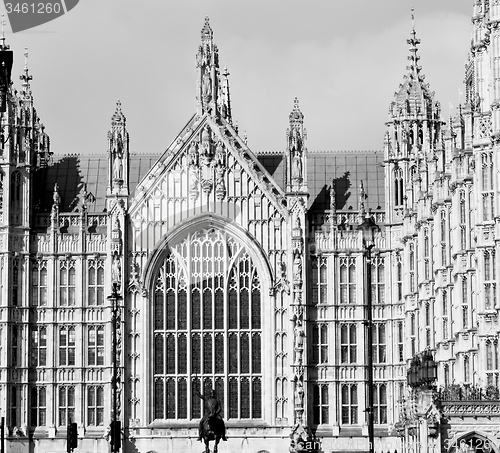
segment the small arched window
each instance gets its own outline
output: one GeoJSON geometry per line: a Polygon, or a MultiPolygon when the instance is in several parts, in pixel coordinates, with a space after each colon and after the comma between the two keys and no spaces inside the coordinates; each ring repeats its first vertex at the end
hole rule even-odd
{"type": "Polygon", "coordinates": [[[394,171],[394,183],[395,199],[394,197],[395,202],[395,206],[401,206],[403,203],[403,180],[402,169],[397,167],[394,171]]]}

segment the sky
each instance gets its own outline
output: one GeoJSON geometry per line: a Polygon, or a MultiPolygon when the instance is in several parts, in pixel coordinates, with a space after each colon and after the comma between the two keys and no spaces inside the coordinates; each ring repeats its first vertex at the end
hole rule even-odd
{"type": "Polygon", "coordinates": [[[422,42],[419,47],[423,72],[446,117],[459,104],[471,34],[472,0],[312,0],[258,0],[248,1],[222,0],[81,0],[76,7],[60,18],[27,31],[12,33],[8,24],[5,28],[6,42],[14,52],[14,86],[21,87],[19,78],[24,66],[24,47],[28,47],[28,65],[33,78],[31,83],[36,109],[51,139],[51,150],[56,154],[105,154],[107,145],[106,137],[118,98],[127,119],[131,152],[161,155],[196,111],[196,75],[195,58],[205,17],[209,17],[222,68],[228,66],[233,117],[237,121],[241,135],[246,132],[250,149],[256,152],[284,150],[289,113],[297,96],[308,133],[309,151],[369,150],[382,149],[389,105],[406,72],[408,49],[407,40],[412,29],[411,8],[415,6],[415,29],[422,42]]]}

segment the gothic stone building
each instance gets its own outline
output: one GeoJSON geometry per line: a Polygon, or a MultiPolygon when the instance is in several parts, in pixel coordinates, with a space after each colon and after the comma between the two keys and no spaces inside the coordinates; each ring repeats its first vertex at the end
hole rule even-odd
{"type": "Polygon", "coordinates": [[[268,452],[315,450],[326,452],[367,451],[367,352],[373,358],[373,413],[376,452],[491,450],[499,453],[500,405],[498,390],[498,252],[500,207],[498,178],[500,135],[500,5],[498,0],[478,0],[474,8],[472,46],[466,68],[466,99],[457,116],[445,124],[439,104],[422,76],[415,30],[411,34],[408,72],[391,102],[383,152],[316,153],[307,149],[304,119],[296,99],[291,112],[283,153],[252,153],[232,118],[228,73],[220,70],[218,51],[207,19],[197,54],[197,111],[162,155],[131,155],[125,117],[118,102],[111,120],[107,156],[54,156],[33,104],[27,64],[19,93],[11,83],[12,51],[1,41],[0,260],[0,411],[6,422],[8,452],[65,452],[67,421],[77,422],[80,452],[109,452],[109,425],[114,416],[123,422],[123,452],[199,451],[197,426],[204,409],[196,391],[217,390],[230,439],[220,444],[221,451],[268,452]],[[370,288],[364,285],[364,244],[358,225],[369,215],[380,225],[372,252],[370,288]],[[426,356],[437,366],[437,378],[406,385],[409,364],[421,373],[426,356]],[[373,305],[372,344],[367,345],[366,302],[371,293],[373,305]],[[112,404],[113,333],[116,337],[117,405],[112,404]],[[117,316],[112,318],[112,287],[119,292],[117,316]]]}

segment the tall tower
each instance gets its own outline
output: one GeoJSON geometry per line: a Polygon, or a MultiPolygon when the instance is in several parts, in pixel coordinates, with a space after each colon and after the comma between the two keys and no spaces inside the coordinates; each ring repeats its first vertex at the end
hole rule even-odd
{"type": "Polygon", "coordinates": [[[411,37],[407,42],[410,47],[409,63],[404,80],[395,94],[389,109],[389,119],[386,124],[387,128],[384,142],[385,160],[386,164],[385,169],[387,185],[386,198],[386,217],[388,225],[402,223],[404,207],[411,208],[418,198],[421,192],[425,192],[428,179],[427,174],[435,159],[440,157],[441,149],[441,128],[444,123],[440,119],[441,111],[439,102],[434,100],[434,92],[431,92],[419,64],[418,46],[420,43],[413,24],[411,37]]]}
{"type": "Polygon", "coordinates": [[[3,31],[0,40],[0,245],[0,305],[4,313],[0,327],[0,340],[5,346],[5,359],[2,363],[0,386],[0,397],[10,409],[0,415],[6,416],[7,425],[17,428],[25,434],[28,421],[27,411],[20,409],[26,398],[28,386],[33,382],[34,375],[28,372],[33,349],[33,330],[31,326],[36,316],[31,308],[35,303],[30,286],[31,279],[33,243],[30,239],[35,207],[45,191],[44,180],[45,171],[51,156],[49,139],[34,107],[33,98],[30,84],[32,77],[28,68],[27,49],[25,53],[25,66],[21,76],[22,84],[20,91],[15,90],[12,79],[13,53],[5,42],[3,31]]]}

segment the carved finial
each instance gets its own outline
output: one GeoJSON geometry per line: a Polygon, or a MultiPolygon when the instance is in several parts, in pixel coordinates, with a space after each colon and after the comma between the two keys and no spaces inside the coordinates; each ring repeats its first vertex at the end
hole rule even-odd
{"type": "Polygon", "coordinates": [[[299,101],[297,97],[295,97],[294,100],[294,104],[293,109],[289,116],[290,123],[303,123],[303,120],[304,116],[300,110],[299,105],[299,101]]]}
{"type": "Polygon", "coordinates": [[[121,100],[117,100],[115,112],[112,117],[112,124],[121,124],[125,125],[126,118],[125,117],[122,112],[121,104],[121,100]]]}
{"type": "Polygon", "coordinates": [[[1,43],[0,46],[0,50],[5,50],[9,49],[9,45],[5,45],[5,23],[6,23],[4,14],[2,14],[1,17],[1,35],[0,39],[1,43]]]}
{"type": "Polygon", "coordinates": [[[360,190],[359,209],[359,213],[361,218],[363,219],[366,213],[365,205],[365,201],[367,197],[366,193],[364,189],[363,181],[360,181],[360,190]]]}
{"type": "Polygon", "coordinates": [[[227,67],[224,67],[221,91],[219,101],[219,108],[221,116],[225,119],[232,125],[231,102],[229,84],[229,78],[230,73],[228,71],[227,67]]]}
{"type": "Polygon", "coordinates": [[[416,34],[414,16],[414,10],[413,6],[411,10],[412,26],[411,39],[407,40],[407,42],[410,46],[410,51],[411,55],[407,59],[411,61],[412,66],[407,69],[411,69],[419,75],[420,69],[421,68],[417,65],[420,58],[417,54],[418,49],[418,45],[421,41],[416,38],[416,34]]]}
{"type": "Polygon", "coordinates": [[[24,68],[23,73],[20,77],[20,78],[23,82],[22,87],[23,85],[23,91],[28,94],[30,86],[29,82],[31,81],[33,77],[29,74],[28,63],[28,47],[25,47],[25,53],[24,51],[25,60],[25,64],[24,68]]]}
{"type": "Polygon", "coordinates": [[[53,197],[53,203],[55,206],[59,206],[60,201],[60,197],[58,191],[58,185],[56,182],[54,186],[53,197]]]}
{"type": "Polygon", "coordinates": [[[213,35],[213,32],[210,26],[209,21],[209,17],[207,16],[206,15],[204,25],[201,31],[201,36],[202,40],[208,39],[212,39],[213,35]]]}
{"type": "Polygon", "coordinates": [[[332,182],[330,190],[330,209],[332,214],[334,214],[336,210],[336,198],[335,183],[335,179],[332,179],[332,182]]]}

